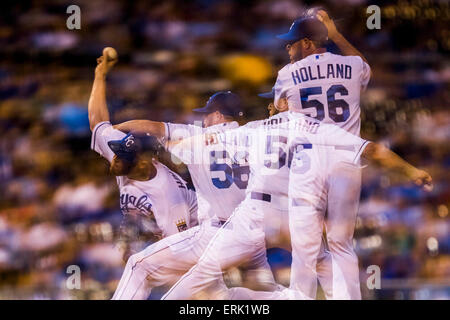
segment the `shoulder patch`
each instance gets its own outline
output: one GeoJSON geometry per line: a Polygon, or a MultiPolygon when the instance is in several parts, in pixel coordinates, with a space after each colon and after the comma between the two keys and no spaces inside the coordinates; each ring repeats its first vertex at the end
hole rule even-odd
{"type": "Polygon", "coordinates": [[[179,219],[176,223],[177,228],[179,232],[180,232],[184,231],[188,229],[187,224],[185,219],[181,219],[180,221],[179,219]]]}

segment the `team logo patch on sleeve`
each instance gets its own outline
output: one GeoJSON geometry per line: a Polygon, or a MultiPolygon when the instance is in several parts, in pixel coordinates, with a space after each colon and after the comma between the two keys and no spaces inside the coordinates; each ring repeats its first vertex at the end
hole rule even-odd
{"type": "Polygon", "coordinates": [[[188,229],[185,218],[180,220],[179,219],[176,223],[177,228],[179,232],[180,232],[184,231],[188,229]]]}

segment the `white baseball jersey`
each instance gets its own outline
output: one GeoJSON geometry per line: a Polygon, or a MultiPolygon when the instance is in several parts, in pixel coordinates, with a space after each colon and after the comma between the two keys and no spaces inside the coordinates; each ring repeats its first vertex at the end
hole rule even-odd
{"type": "MultiPolygon", "coordinates": [[[[226,131],[214,138],[224,145],[228,152],[234,153],[245,147],[251,172],[247,189],[247,193],[254,191],[266,193],[273,195],[288,195],[289,172],[310,177],[313,183],[320,183],[315,177],[326,177],[333,165],[340,162],[358,163],[359,158],[368,142],[355,135],[344,130],[335,125],[323,123],[300,113],[288,111],[276,115],[264,120],[251,122],[237,129],[226,131]],[[233,149],[238,145],[241,149],[233,149]]],[[[290,185],[299,186],[310,194],[316,193],[320,195],[325,190],[306,186],[306,180],[298,177],[290,185]]]]}
{"type": "MultiPolygon", "coordinates": [[[[117,176],[116,178],[120,191],[120,207],[124,215],[128,214],[133,215],[145,216],[149,218],[147,221],[154,221],[155,223],[152,231],[157,235],[164,237],[183,231],[197,224],[197,205],[195,192],[188,189],[184,180],[178,175],[159,162],[154,161],[157,172],[155,177],[147,181],[139,181],[130,179],[125,176],[117,176]]],[[[108,145],[108,141],[122,139],[126,134],[113,128],[110,122],[100,122],[95,127],[93,131],[91,143],[91,148],[110,162],[112,161],[114,154],[108,145]]]]}
{"type": "Polygon", "coordinates": [[[280,98],[287,98],[288,104],[291,111],[299,112],[323,122],[336,125],[356,135],[360,135],[360,95],[361,89],[365,89],[370,79],[370,67],[358,56],[343,56],[327,52],[320,54],[312,54],[301,60],[287,65],[280,70],[275,85],[275,106],[280,98]]]}
{"type": "Polygon", "coordinates": [[[280,130],[282,124],[287,124],[289,120],[288,112],[283,112],[263,120],[252,121],[239,128],[225,132],[217,138],[224,145],[228,152],[240,155],[242,157],[245,155],[250,165],[250,176],[246,193],[257,192],[270,194],[288,196],[288,182],[289,172],[287,160],[288,160],[288,137],[287,130],[280,130]]]}
{"type": "Polygon", "coordinates": [[[249,168],[244,157],[240,159],[239,155],[233,154],[226,150],[222,145],[215,143],[212,139],[219,133],[239,127],[238,122],[228,122],[205,128],[191,125],[166,123],[166,149],[186,164],[190,173],[197,194],[198,212],[198,218],[199,222],[215,217],[221,220],[227,220],[239,203],[243,201],[248,182],[249,168]]]}
{"type": "Polygon", "coordinates": [[[326,205],[326,184],[335,165],[342,162],[347,163],[358,164],[361,155],[369,142],[335,125],[321,122],[296,112],[289,112],[290,121],[289,126],[290,165],[289,190],[289,195],[291,199],[306,198],[315,205],[321,201],[323,205],[326,205]]]}

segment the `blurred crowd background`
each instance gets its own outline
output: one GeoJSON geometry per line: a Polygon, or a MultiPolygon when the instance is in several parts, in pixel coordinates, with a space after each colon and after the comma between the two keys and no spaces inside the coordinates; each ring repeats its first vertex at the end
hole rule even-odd
{"type": "MultiPolygon", "coordinates": [[[[245,121],[266,118],[268,101],[256,95],[272,88],[278,70],[288,62],[288,57],[276,34],[284,33],[306,7],[323,6],[336,21],[338,29],[368,58],[374,76],[362,98],[362,137],[383,142],[414,165],[428,170],[434,178],[435,189],[429,194],[374,167],[365,168],[354,244],[360,260],[361,286],[364,299],[450,299],[450,142],[449,82],[450,78],[450,10],[448,1],[407,0],[397,1],[331,0],[327,1],[259,0],[247,1],[213,0],[176,1],[47,0],[35,1],[2,2],[0,25],[0,299],[107,299],[111,297],[124,266],[116,242],[122,217],[115,178],[108,174],[108,164],[91,150],[87,106],[97,58],[105,46],[115,47],[119,53],[119,63],[108,78],[108,103],[113,123],[138,118],[187,123],[197,120],[190,110],[204,105],[210,95],[219,90],[231,90],[239,94],[245,102],[245,121]],[[376,3],[381,9],[381,30],[369,30],[366,26],[366,7],[376,3]],[[381,290],[369,290],[366,285],[367,269],[371,264],[381,267],[381,290]],[[77,4],[81,10],[81,30],[67,30],[67,6],[77,4]],[[66,284],[70,264],[81,268],[81,289],[68,290],[66,284]]],[[[290,253],[281,249],[269,249],[269,259],[277,280],[286,285],[289,281],[290,253]]],[[[231,285],[242,285],[242,276],[235,270],[226,277],[231,285]]],[[[150,298],[159,299],[163,290],[155,290],[150,298]]],[[[340,53],[331,42],[328,50],[340,53]]]]}

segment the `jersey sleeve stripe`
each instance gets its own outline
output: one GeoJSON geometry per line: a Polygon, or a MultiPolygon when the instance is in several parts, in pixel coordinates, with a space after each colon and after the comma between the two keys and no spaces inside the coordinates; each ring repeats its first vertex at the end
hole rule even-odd
{"type": "Polygon", "coordinates": [[[170,124],[164,122],[165,130],[165,140],[164,147],[168,152],[169,145],[169,141],[170,143],[171,137],[170,124]]]}
{"type": "Polygon", "coordinates": [[[165,132],[166,140],[169,141],[170,141],[171,137],[170,136],[170,127],[168,123],[164,123],[165,127],[165,132]]]}
{"type": "Polygon", "coordinates": [[[357,164],[360,157],[362,153],[367,146],[367,145],[371,142],[366,140],[360,147],[360,148],[355,157],[353,161],[354,164],[357,164]]]}

